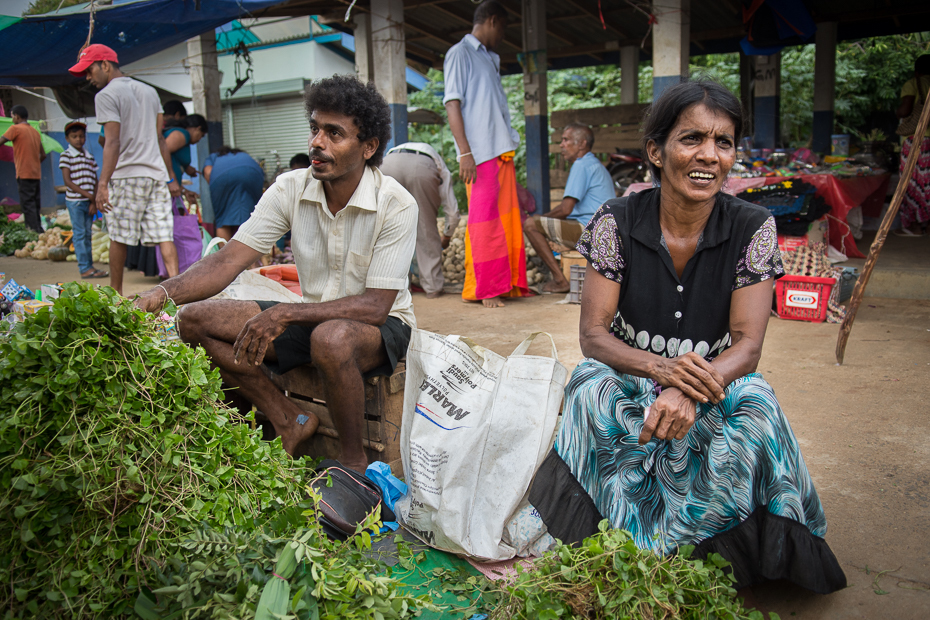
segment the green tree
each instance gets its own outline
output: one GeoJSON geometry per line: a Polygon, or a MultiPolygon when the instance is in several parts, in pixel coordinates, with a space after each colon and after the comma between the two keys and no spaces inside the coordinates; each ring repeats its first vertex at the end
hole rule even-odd
{"type": "Polygon", "coordinates": [[[37,15],[54,12],[62,8],[65,8],[81,4],[85,4],[88,0],[34,0],[23,13],[24,16],[29,15],[37,15]]]}

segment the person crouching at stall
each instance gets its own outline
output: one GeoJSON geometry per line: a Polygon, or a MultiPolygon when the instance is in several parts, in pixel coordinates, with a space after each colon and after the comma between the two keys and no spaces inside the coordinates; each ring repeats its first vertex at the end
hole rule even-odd
{"type": "MultiPolygon", "coordinates": [[[[756,372],[772,302],[774,280],[784,275],[774,221],[767,210],[720,192],[734,160],[744,125],[739,100],[717,83],[696,81],[671,86],[652,106],[646,118],[643,149],[659,187],[606,202],[588,224],[576,248],[588,259],[581,312],[580,343],[586,359],[576,367],[566,387],[563,419],[554,452],[593,501],[596,510],[616,528],[630,531],[638,547],[664,554],[694,544],[699,557],[715,551],[732,563],[738,589],[766,579],[787,579],[816,592],[827,593],[846,587],[846,578],[824,539],[828,522],[790,425],[768,383],[756,372]]],[[[545,521],[548,507],[534,502],[545,521]]]]}
{"type": "Polygon", "coordinates": [[[365,376],[390,375],[406,351],[415,322],[407,276],[415,246],[418,208],[414,199],[400,184],[378,171],[390,135],[391,115],[389,106],[372,84],[364,85],[354,77],[337,76],[311,84],[304,99],[310,122],[310,167],[281,174],[228,244],[179,275],[143,293],[135,303],[145,311],[159,311],[169,299],[186,306],[178,314],[179,334],[186,343],[203,346],[218,368],[226,385],[240,388],[240,394],[270,418],[288,454],[300,454],[302,444],[313,435],[320,421],[285,397],[265,374],[262,365],[279,374],[301,365],[313,364],[322,376],[327,405],[334,418],[341,447],[340,462],[345,466],[363,473],[367,465],[362,438],[365,376]],[[211,300],[290,230],[303,298],[299,304],[257,301],[211,300]]]}

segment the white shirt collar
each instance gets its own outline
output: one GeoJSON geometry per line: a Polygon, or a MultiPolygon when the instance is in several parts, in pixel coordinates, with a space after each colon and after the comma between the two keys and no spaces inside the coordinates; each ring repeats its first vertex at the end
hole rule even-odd
{"type": "MultiPolygon", "coordinates": [[[[377,190],[380,186],[380,171],[366,164],[366,168],[358,185],[345,207],[351,206],[366,210],[377,211],[377,190]]],[[[300,199],[318,203],[322,206],[327,204],[323,183],[312,176],[311,168],[306,170],[306,185],[300,199]]]]}

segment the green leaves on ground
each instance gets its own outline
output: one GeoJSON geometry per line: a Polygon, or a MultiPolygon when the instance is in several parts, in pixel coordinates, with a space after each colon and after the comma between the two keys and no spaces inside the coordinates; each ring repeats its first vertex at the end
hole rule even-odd
{"type": "MultiPolygon", "coordinates": [[[[636,619],[643,618],[662,619],[703,620],[707,618],[763,620],[762,612],[745,610],[736,596],[726,561],[715,553],[703,561],[688,559],[693,548],[682,548],[679,554],[664,557],[637,548],[629,534],[621,530],[608,530],[608,521],[602,521],[600,533],[574,547],[560,545],[536,562],[536,571],[526,572],[517,565],[518,575],[513,584],[485,594],[485,603],[497,596],[489,612],[492,619],[523,619],[554,620],[558,618],[583,618],[593,620],[636,619]]],[[[773,620],[779,617],[775,614],[769,614],[773,620]]]]}

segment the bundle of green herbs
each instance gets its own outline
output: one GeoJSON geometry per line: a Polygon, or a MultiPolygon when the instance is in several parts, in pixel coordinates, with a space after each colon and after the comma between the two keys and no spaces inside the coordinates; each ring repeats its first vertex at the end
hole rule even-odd
{"type": "MultiPolygon", "coordinates": [[[[514,619],[551,620],[573,618],[591,620],[672,620],[705,620],[709,618],[724,620],[764,620],[760,611],[747,611],[736,596],[728,563],[719,554],[710,554],[706,560],[689,559],[694,547],[682,547],[677,554],[663,556],[637,548],[628,531],[609,529],[609,521],[600,523],[600,532],[575,546],[559,545],[534,563],[533,571],[524,570],[517,564],[517,577],[513,583],[498,588],[492,586],[482,597],[492,620],[514,619]]],[[[771,613],[769,618],[777,620],[777,614],[771,613]]]]}
{"type": "Polygon", "coordinates": [[[406,617],[428,602],[398,594],[393,583],[375,576],[385,568],[362,553],[358,545],[371,544],[367,535],[355,537],[351,543],[332,543],[321,533],[309,484],[314,475],[310,462],[290,460],[277,440],[268,444],[221,402],[220,378],[202,350],[163,339],[164,326],[110,289],[71,282],[53,306],[28,317],[0,338],[0,549],[0,604],[4,617],[93,618],[143,617],[224,618],[406,617]],[[272,573],[285,548],[301,554],[291,575],[276,577],[272,573]],[[276,584],[262,606],[262,595],[269,580],[300,584],[292,597],[276,584]],[[352,606],[354,615],[337,613],[340,606],[352,606]],[[269,616],[272,600],[281,616],[269,616]]]}
{"type": "Polygon", "coordinates": [[[0,216],[0,256],[12,255],[17,250],[22,249],[29,241],[35,241],[40,237],[37,233],[27,227],[23,223],[10,221],[5,217],[0,216]]]}

